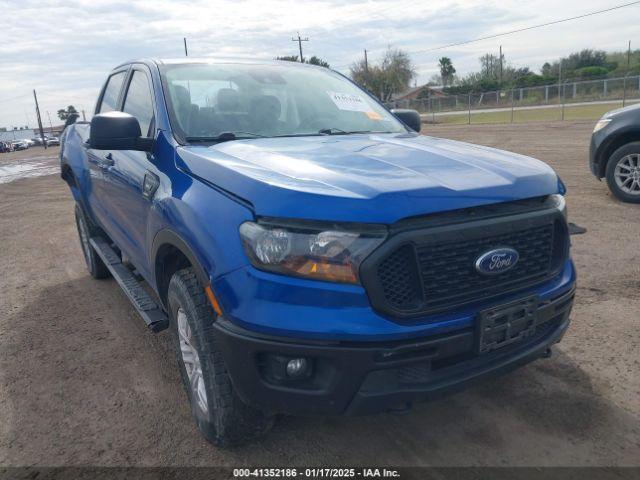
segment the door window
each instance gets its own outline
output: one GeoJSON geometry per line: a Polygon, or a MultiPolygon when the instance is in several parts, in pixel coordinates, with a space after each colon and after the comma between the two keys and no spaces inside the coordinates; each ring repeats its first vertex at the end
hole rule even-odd
{"type": "Polygon", "coordinates": [[[135,117],[140,122],[141,131],[143,136],[148,137],[152,136],[151,130],[154,117],[154,112],[150,86],[146,75],[141,71],[135,70],[131,79],[124,104],[123,111],[135,117]]]}
{"type": "Polygon", "coordinates": [[[123,71],[115,74],[110,77],[104,92],[98,113],[103,113],[115,110],[116,109],[119,95],[125,76],[126,72],[123,71]]]}

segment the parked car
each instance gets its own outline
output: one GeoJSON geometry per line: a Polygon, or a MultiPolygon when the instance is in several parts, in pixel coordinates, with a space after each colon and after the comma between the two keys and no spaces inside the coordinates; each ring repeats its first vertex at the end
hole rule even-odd
{"type": "Polygon", "coordinates": [[[633,203],[640,203],[640,103],[624,108],[613,110],[605,114],[595,125],[591,139],[590,150],[590,167],[593,174],[599,179],[605,178],[610,191],[620,200],[633,203]]]}
{"type": "Polygon", "coordinates": [[[0,142],[0,153],[5,153],[13,151],[13,148],[11,143],[9,142],[0,142]]]}
{"type": "Polygon", "coordinates": [[[12,141],[13,149],[13,150],[17,151],[29,149],[29,145],[26,141],[22,140],[18,140],[13,142],[12,141]]]}
{"type": "Polygon", "coordinates": [[[34,137],[31,139],[35,146],[41,146],[43,145],[45,140],[46,140],[46,137],[44,137],[44,139],[40,137],[34,137]]]}
{"type": "Polygon", "coordinates": [[[480,146],[419,135],[420,117],[414,110],[390,111],[344,76],[325,68],[286,62],[142,61],[122,64],[111,72],[100,94],[92,122],[69,125],[62,136],[61,173],[76,201],[76,222],[86,264],[93,278],[115,277],[142,318],[154,332],[169,328],[194,418],[206,438],[218,445],[237,443],[267,431],[275,414],[342,415],[398,410],[549,355],[568,327],[575,286],[562,182],[549,166],[529,157],[480,146]]]}
{"type": "Polygon", "coordinates": [[[58,146],[60,145],[60,141],[58,137],[50,137],[45,141],[47,142],[47,146],[58,146]]]}

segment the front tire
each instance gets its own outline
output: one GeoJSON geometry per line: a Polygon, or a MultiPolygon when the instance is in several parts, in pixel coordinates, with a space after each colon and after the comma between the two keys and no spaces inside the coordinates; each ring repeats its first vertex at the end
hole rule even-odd
{"type": "Polygon", "coordinates": [[[80,206],[76,203],[75,210],[75,218],[81,246],[87,267],[92,277],[96,279],[104,279],[110,277],[110,272],[89,241],[90,237],[96,234],[95,229],[87,218],[80,206]]]}
{"type": "Polygon", "coordinates": [[[170,280],[167,300],[173,340],[177,355],[180,372],[191,406],[192,413],[201,432],[214,445],[222,447],[243,443],[267,432],[273,424],[273,418],[260,411],[245,404],[237,395],[234,389],[223,358],[218,348],[213,327],[215,315],[195,274],[190,267],[176,272],[170,280]]]}
{"type": "Polygon", "coordinates": [[[607,183],[613,195],[622,201],[632,203],[640,203],[640,142],[631,142],[621,147],[614,152],[607,163],[606,170],[606,177],[607,183]]]}

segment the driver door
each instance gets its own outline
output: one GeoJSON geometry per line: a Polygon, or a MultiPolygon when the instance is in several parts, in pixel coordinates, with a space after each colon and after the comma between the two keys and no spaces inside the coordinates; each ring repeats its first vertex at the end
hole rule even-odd
{"type": "MultiPolygon", "coordinates": [[[[108,170],[105,190],[109,200],[109,207],[115,219],[116,230],[114,240],[143,276],[147,278],[150,271],[146,254],[147,230],[147,221],[155,190],[159,183],[159,173],[153,163],[154,153],[129,150],[111,151],[111,165],[108,170]]],[[[153,97],[151,75],[143,65],[133,65],[128,78],[121,110],[134,116],[140,124],[142,137],[155,138],[155,103],[153,97]]]]}
{"type": "MultiPolygon", "coordinates": [[[[87,184],[86,197],[92,212],[99,224],[106,230],[110,236],[113,232],[113,221],[108,206],[109,200],[105,193],[105,183],[110,165],[112,153],[108,151],[91,149],[86,142],[83,148],[86,159],[90,180],[87,184]]],[[[128,66],[110,75],[104,87],[95,112],[97,114],[117,110],[119,106],[123,88],[128,72],[128,66]]]]}

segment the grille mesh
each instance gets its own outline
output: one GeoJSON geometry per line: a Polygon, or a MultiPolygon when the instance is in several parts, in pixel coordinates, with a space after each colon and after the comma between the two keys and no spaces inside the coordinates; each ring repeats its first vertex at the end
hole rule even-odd
{"type": "Polygon", "coordinates": [[[412,310],[419,306],[421,310],[431,310],[472,301],[546,277],[552,267],[554,236],[554,224],[547,224],[498,235],[490,235],[482,238],[465,241],[450,241],[442,244],[413,246],[409,244],[401,246],[380,263],[377,270],[378,278],[387,302],[396,310],[412,310]],[[515,267],[501,275],[489,277],[481,275],[475,270],[475,260],[483,253],[491,249],[500,247],[511,247],[519,252],[519,260],[515,267]]]}
{"type": "Polygon", "coordinates": [[[378,271],[379,278],[387,301],[396,308],[411,308],[419,299],[421,295],[419,281],[413,248],[411,245],[405,245],[396,250],[385,259],[380,265],[378,271]]]}

